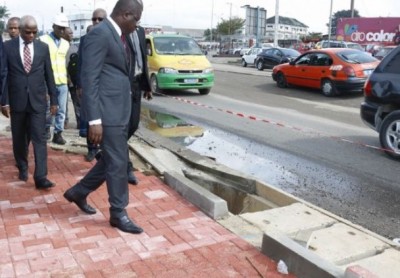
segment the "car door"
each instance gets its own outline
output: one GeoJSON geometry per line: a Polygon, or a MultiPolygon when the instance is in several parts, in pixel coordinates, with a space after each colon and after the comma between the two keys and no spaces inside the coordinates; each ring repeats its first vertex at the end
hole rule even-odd
{"type": "Polygon", "coordinates": [[[264,62],[265,67],[267,67],[271,68],[275,66],[276,65],[280,64],[280,62],[283,56],[283,53],[278,49],[271,49],[271,51],[266,53],[268,53],[268,54],[265,59],[265,64],[264,62]]]}
{"type": "Polygon", "coordinates": [[[274,58],[272,58],[274,54],[272,53],[274,53],[274,49],[266,49],[268,50],[264,50],[262,54],[263,66],[266,67],[271,67],[272,62],[270,61],[274,58]]]}
{"type": "Polygon", "coordinates": [[[309,66],[305,72],[308,78],[307,85],[307,87],[318,88],[322,87],[321,86],[321,80],[328,76],[330,73],[330,64],[331,66],[333,60],[332,59],[327,53],[314,53],[314,55],[310,57],[310,62],[309,66]]]}
{"type": "Polygon", "coordinates": [[[256,58],[258,53],[259,53],[260,49],[258,48],[252,48],[247,54],[245,58],[244,58],[247,64],[254,64],[256,58]]]}
{"type": "Polygon", "coordinates": [[[288,83],[291,84],[301,86],[307,86],[308,82],[308,76],[310,63],[311,59],[314,54],[312,53],[307,53],[300,56],[290,64],[291,66],[287,68],[287,72],[285,74],[288,83]]]}

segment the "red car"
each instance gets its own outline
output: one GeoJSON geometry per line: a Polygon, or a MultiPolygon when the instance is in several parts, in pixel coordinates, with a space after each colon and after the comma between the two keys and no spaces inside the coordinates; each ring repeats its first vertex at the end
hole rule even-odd
{"type": "Polygon", "coordinates": [[[305,53],[289,63],[278,65],[273,68],[272,79],[277,82],[277,86],[283,88],[292,85],[314,88],[319,88],[325,96],[334,96],[344,92],[350,92],[357,91],[362,92],[365,81],[379,63],[379,61],[367,53],[359,50],[347,48],[325,48],[327,49],[312,50],[305,53]]]}

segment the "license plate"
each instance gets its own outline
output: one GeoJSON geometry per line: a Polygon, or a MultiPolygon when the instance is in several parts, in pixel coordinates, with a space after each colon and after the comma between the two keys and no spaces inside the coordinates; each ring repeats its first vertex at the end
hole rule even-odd
{"type": "Polygon", "coordinates": [[[184,83],[191,84],[198,83],[198,79],[184,79],[184,83]]]}

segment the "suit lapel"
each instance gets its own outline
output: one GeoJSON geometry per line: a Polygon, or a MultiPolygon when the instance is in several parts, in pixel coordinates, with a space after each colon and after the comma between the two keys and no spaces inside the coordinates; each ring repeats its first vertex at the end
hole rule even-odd
{"type": "Polygon", "coordinates": [[[33,69],[35,65],[35,63],[37,63],[38,56],[39,52],[38,42],[35,40],[33,41],[34,55],[32,61],[31,68],[33,69]]]}
{"type": "Polygon", "coordinates": [[[127,72],[129,72],[129,66],[126,58],[125,49],[120,37],[112,24],[108,19],[106,19],[103,21],[106,25],[107,23],[108,28],[111,30],[114,41],[116,42],[123,58],[125,61],[127,72]]]}
{"type": "Polygon", "coordinates": [[[16,56],[18,63],[24,72],[25,72],[24,68],[23,63],[20,52],[20,48],[19,37],[15,39],[14,38],[13,45],[14,43],[13,49],[15,57],[16,56]]]}

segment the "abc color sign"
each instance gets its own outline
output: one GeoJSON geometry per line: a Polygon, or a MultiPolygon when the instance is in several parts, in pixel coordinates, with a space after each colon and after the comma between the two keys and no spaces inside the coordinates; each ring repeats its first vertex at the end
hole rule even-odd
{"type": "Polygon", "coordinates": [[[388,42],[393,41],[393,39],[395,35],[395,33],[390,33],[383,31],[385,30],[380,30],[380,32],[374,32],[376,33],[370,32],[366,33],[362,32],[353,32],[351,35],[351,40],[354,42],[362,42],[366,41],[371,42],[388,42]]]}

